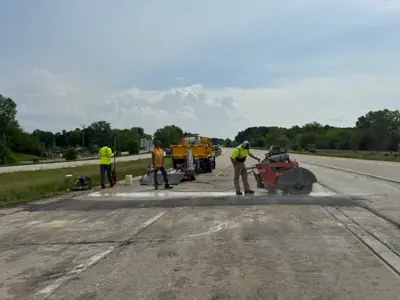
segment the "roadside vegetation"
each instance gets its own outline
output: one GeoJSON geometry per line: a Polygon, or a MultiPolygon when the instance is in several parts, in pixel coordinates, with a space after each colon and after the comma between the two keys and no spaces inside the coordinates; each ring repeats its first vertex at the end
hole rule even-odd
{"type": "Polygon", "coordinates": [[[329,125],[323,125],[316,122],[311,123],[300,126],[294,126],[290,128],[270,127],[250,127],[238,133],[234,140],[225,140],[224,145],[231,147],[239,144],[245,140],[249,141],[253,147],[257,148],[266,149],[272,145],[278,145],[289,149],[294,152],[304,154],[337,157],[353,158],[375,160],[400,161],[399,147],[400,141],[400,110],[391,111],[386,109],[384,110],[372,111],[357,119],[354,127],[343,128],[333,127],[329,125]]]}
{"type": "Polygon", "coordinates": [[[324,156],[328,157],[349,158],[355,159],[372,160],[383,161],[400,162],[400,154],[395,152],[391,153],[366,152],[344,152],[334,151],[330,152],[324,151],[308,151],[302,150],[304,151],[294,151],[294,153],[307,155],[324,156]]]}
{"type": "MultiPolygon", "coordinates": [[[[72,187],[72,180],[66,180],[66,175],[71,174],[77,177],[82,176],[91,176],[93,187],[99,186],[100,182],[99,165],[90,165],[77,167],[57,169],[6,173],[0,174],[0,208],[23,203],[48,197],[56,196],[68,192],[72,187]]],[[[116,171],[117,175],[117,180],[122,180],[128,175],[137,176],[145,174],[150,163],[150,159],[142,159],[134,161],[118,163],[116,171]]],[[[171,159],[166,157],[166,167],[171,167],[171,159]]]]}

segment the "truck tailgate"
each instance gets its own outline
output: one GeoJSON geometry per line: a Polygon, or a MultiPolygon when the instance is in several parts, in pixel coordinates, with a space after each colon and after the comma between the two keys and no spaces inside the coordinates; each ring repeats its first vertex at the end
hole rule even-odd
{"type": "Polygon", "coordinates": [[[176,158],[182,157],[182,158],[186,157],[187,153],[188,150],[192,150],[193,156],[198,157],[208,157],[211,155],[212,151],[209,147],[208,145],[201,144],[199,145],[175,145],[171,147],[173,157],[176,158]]]}

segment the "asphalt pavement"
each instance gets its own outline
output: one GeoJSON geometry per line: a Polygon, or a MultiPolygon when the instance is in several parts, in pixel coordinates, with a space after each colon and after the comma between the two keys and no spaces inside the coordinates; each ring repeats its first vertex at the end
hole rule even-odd
{"type": "MultiPolygon", "coordinates": [[[[294,155],[302,165],[315,173],[319,181],[309,197],[272,196],[263,190],[257,190],[253,177],[249,174],[252,186],[257,192],[252,196],[235,196],[232,181],[233,172],[229,160],[230,149],[217,159],[217,169],[211,174],[200,175],[195,182],[183,182],[171,191],[154,191],[150,186],[142,186],[136,181],[132,185],[91,192],[84,195],[28,205],[18,210],[0,210],[0,268],[4,271],[0,278],[0,299],[36,300],[153,299],[352,299],[399,299],[400,289],[400,186],[392,180],[399,178],[400,164],[294,155]]],[[[253,151],[262,157],[264,151],[253,151]]],[[[255,162],[249,157],[248,166],[255,162]]]]}

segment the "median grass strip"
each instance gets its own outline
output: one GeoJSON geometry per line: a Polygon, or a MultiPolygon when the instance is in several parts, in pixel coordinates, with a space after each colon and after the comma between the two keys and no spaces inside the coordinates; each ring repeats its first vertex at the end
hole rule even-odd
{"type": "Polygon", "coordinates": [[[27,161],[40,160],[40,158],[38,156],[29,154],[19,153],[14,153],[14,157],[19,161],[27,161]]]}
{"type": "Polygon", "coordinates": [[[293,153],[307,155],[322,156],[331,157],[346,158],[359,159],[368,160],[385,161],[396,162],[400,162],[400,154],[396,153],[386,153],[382,154],[376,153],[370,152],[372,153],[352,152],[328,152],[318,151],[314,153],[313,152],[305,151],[297,151],[293,153]]]}
{"type": "MultiPolygon", "coordinates": [[[[89,176],[92,178],[94,187],[100,185],[99,165],[88,165],[83,166],[68,168],[46,170],[5,173],[0,174],[0,208],[11,206],[58,195],[66,193],[68,189],[72,187],[71,184],[65,181],[65,175],[70,174],[77,176],[89,176]]],[[[138,176],[144,174],[147,170],[150,159],[143,159],[139,160],[126,162],[117,162],[117,180],[122,180],[127,175],[138,176]]],[[[171,168],[171,159],[166,157],[166,167],[171,168]]]]}

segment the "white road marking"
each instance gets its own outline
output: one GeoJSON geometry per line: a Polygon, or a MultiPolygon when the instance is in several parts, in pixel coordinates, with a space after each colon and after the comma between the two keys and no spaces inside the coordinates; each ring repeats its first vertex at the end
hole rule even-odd
{"type": "MultiPolygon", "coordinates": [[[[110,254],[115,250],[117,246],[111,246],[106,250],[96,254],[91,257],[85,262],[79,265],[75,266],[72,270],[68,271],[65,275],[57,279],[52,283],[48,285],[38,292],[37,291],[36,296],[53,293],[57,289],[62,285],[66,283],[73,278],[82,272],[94,265],[101,260],[110,254]]],[[[133,231],[133,236],[137,234],[155,222],[166,214],[168,212],[161,212],[156,215],[140,225],[133,231]]]]}
{"type": "Polygon", "coordinates": [[[188,235],[187,238],[196,237],[210,234],[215,233],[221,231],[225,229],[230,229],[239,228],[240,226],[240,224],[231,222],[227,221],[229,222],[217,222],[216,221],[217,225],[213,226],[207,231],[195,234],[188,235]]]}
{"type": "Polygon", "coordinates": [[[218,176],[219,176],[223,174],[231,165],[232,164],[226,164],[228,165],[224,166],[220,172],[215,175],[218,176]]]}
{"type": "Polygon", "coordinates": [[[49,294],[53,292],[63,284],[77,275],[90,267],[108,255],[112,252],[113,252],[116,247],[115,246],[111,246],[106,250],[95,255],[91,257],[84,263],[77,266],[71,270],[69,271],[63,276],[55,280],[55,281],[38,292],[37,295],[49,294]]]}
{"type": "MultiPolygon", "coordinates": [[[[93,193],[88,195],[89,197],[98,198],[126,198],[135,199],[149,199],[153,198],[158,199],[162,198],[163,199],[167,198],[169,199],[196,198],[219,197],[229,197],[236,196],[235,192],[196,192],[192,191],[178,192],[173,192],[155,191],[153,192],[141,192],[119,193],[93,193]]],[[[371,194],[365,193],[355,193],[343,194],[343,195],[333,192],[320,190],[310,193],[309,197],[325,197],[340,196],[359,197],[372,196],[371,194]]],[[[268,192],[257,192],[253,195],[245,196],[247,197],[257,197],[268,196],[268,192]]]]}
{"type": "Polygon", "coordinates": [[[160,212],[155,216],[146,221],[136,228],[133,234],[134,235],[138,234],[139,233],[154,223],[159,219],[164,216],[168,212],[160,212]]]}
{"type": "Polygon", "coordinates": [[[224,173],[224,170],[221,170],[220,172],[215,175],[218,176],[219,176],[224,173]]]}
{"type": "Polygon", "coordinates": [[[183,192],[168,192],[159,191],[155,192],[141,192],[119,193],[94,193],[87,195],[90,197],[121,197],[144,198],[177,198],[198,197],[221,196],[221,197],[228,196],[232,196],[236,194],[233,192],[191,192],[187,191],[183,192]]]}

